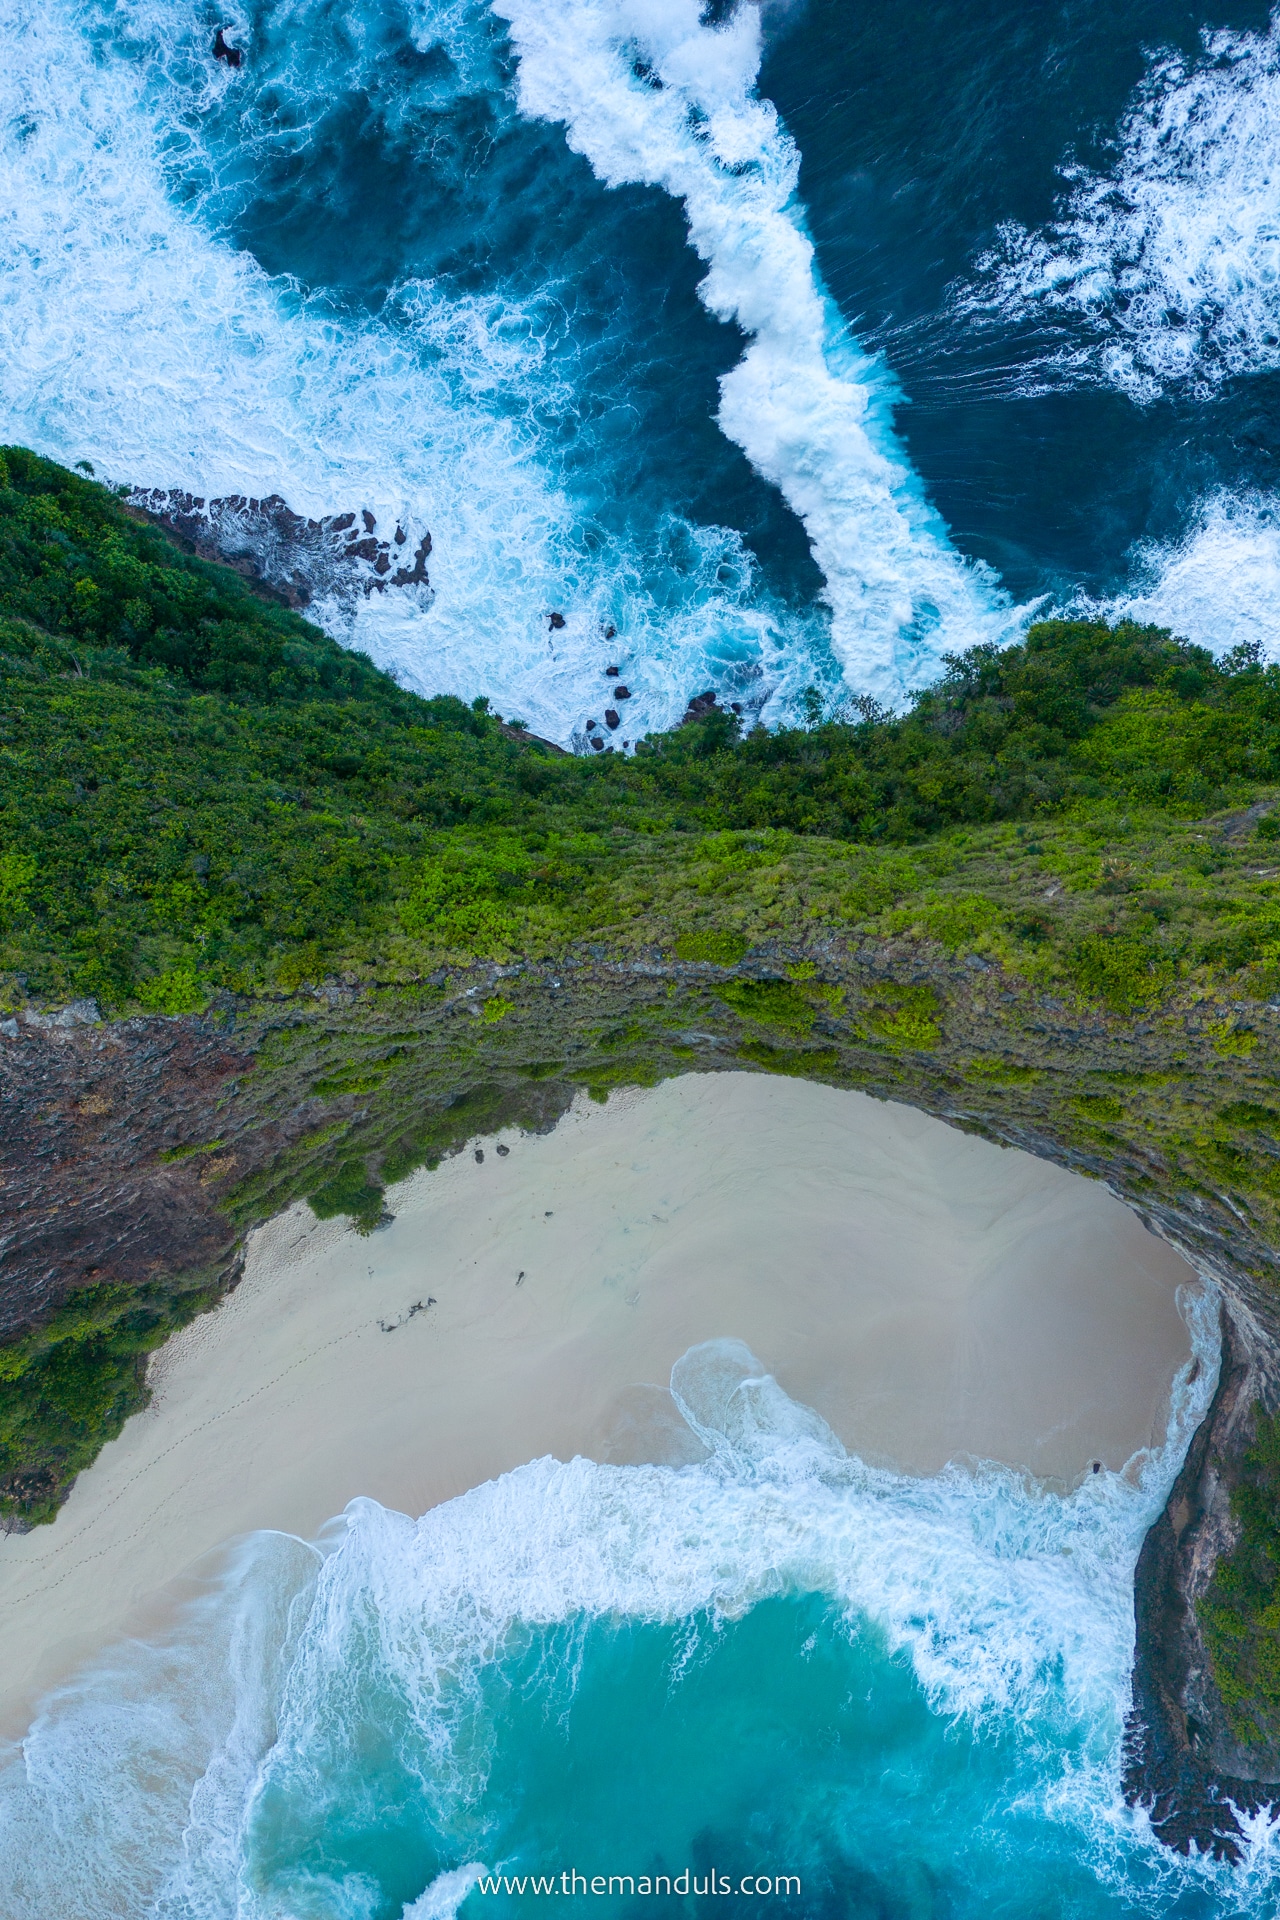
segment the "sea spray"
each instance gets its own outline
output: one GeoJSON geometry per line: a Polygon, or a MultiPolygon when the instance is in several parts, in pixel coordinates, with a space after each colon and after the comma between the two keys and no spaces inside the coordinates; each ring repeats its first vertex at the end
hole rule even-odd
{"type": "Polygon", "coordinates": [[[1238,645],[1260,645],[1266,658],[1280,657],[1280,500],[1261,494],[1233,496],[1219,490],[1201,504],[1183,537],[1168,543],[1141,542],[1135,551],[1133,588],[1085,611],[1100,611],[1107,619],[1129,618],[1173,628],[1181,636],[1219,655],[1238,645]]]}
{"type": "MultiPolygon", "coordinates": [[[[818,1872],[832,1845],[763,1776],[749,1786],[753,1735],[741,1735],[741,1764],[676,1787],[666,1775],[719,1726],[809,1703],[790,1734],[826,1782],[820,1798],[850,1845],[843,1805],[880,1747],[936,1780],[938,1847],[954,1851],[960,1887],[1000,1835],[1083,1888],[1081,1914],[1216,1883],[1209,1863],[1177,1863],[1119,1803],[1119,1747],[1132,1649],[1132,1576],[1137,1552],[1214,1387],[1216,1302],[1206,1293],[1186,1303],[1197,1356],[1178,1379],[1166,1446],[1056,1495],[1005,1469],[955,1467],[926,1480],[861,1464],[736,1341],[696,1347],[673,1370],[672,1395],[710,1456],[682,1469],[538,1460],[414,1520],[357,1500],[314,1551],[277,1535],[256,1536],[238,1551],[224,1584],[189,1613],[163,1647],[125,1649],[52,1697],[5,1769],[0,1795],[0,1863],[23,1920],[58,1911],[61,1920],[151,1912],[161,1916],[395,1916],[437,1888],[421,1915],[467,1894],[456,1874],[481,1862],[570,1865],[575,1796],[588,1790],[572,1756],[600,1739],[632,1754],[614,1791],[607,1759],[587,1769],[590,1794],[605,1794],[621,1847],[651,1795],[649,1830],[669,1849],[696,1842],[681,1824],[689,1793],[732,1845],[738,1792],[765,1795],[777,1830],[769,1841],[818,1872]],[[836,1710],[855,1715],[833,1750],[816,1724],[836,1710]],[[829,1777],[822,1756],[840,1749],[854,1773],[829,1777]]],[[[1259,1900],[1274,1884],[1269,1828],[1257,1838],[1259,1900]]],[[[882,1817],[894,1833],[910,1802],[893,1799],[882,1817]]]]}

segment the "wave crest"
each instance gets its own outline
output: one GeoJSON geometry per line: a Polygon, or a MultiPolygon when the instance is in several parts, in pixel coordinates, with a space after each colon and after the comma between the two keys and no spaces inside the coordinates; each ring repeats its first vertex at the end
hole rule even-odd
{"type": "Polygon", "coordinates": [[[978,280],[955,294],[959,309],[974,320],[1027,321],[1056,328],[1063,337],[1034,363],[1027,384],[1109,383],[1143,405],[1172,390],[1207,399],[1229,378],[1280,367],[1280,21],[1264,33],[1206,32],[1198,61],[1167,53],[1154,62],[1113,140],[1111,163],[1096,171],[1072,159],[1060,169],[1068,190],[1057,218],[1041,232],[1006,223],[995,246],[977,262],[978,280]]]}

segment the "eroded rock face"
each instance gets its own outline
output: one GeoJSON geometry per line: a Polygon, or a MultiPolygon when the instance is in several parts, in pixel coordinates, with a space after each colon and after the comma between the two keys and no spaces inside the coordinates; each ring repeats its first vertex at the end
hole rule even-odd
{"type": "Polygon", "coordinates": [[[1236,1811],[1250,1813],[1280,1798],[1280,1750],[1268,1745],[1245,1747],[1232,1731],[1213,1678],[1197,1612],[1220,1558],[1236,1548],[1239,1530],[1231,1512],[1231,1496],[1241,1479],[1243,1456],[1254,1438],[1259,1408],[1273,1409],[1280,1394],[1280,1339],[1267,1302],[1250,1303],[1231,1288],[1222,1313],[1222,1362],[1217,1390],[1163,1511],[1144,1542],[1135,1577],[1136,1640],[1132,1706],[1126,1729],[1125,1797],[1148,1808],[1158,1837],[1184,1855],[1194,1845],[1221,1858],[1238,1859],[1242,1830],[1236,1811]]]}
{"type": "Polygon", "coordinates": [[[0,1047],[0,1342],[43,1319],[80,1287],[108,1284],[139,1286],[159,1274],[230,1273],[237,1259],[238,1234],[216,1205],[219,1192],[243,1157],[220,1152],[166,1163],[159,1155],[187,1141],[216,1139],[220,1103],[253,1061],[214,1021],[158,1019],[96,1025],[86,1018],[60,1023],[56,1018],[14,1020],[0,1047]]]}
{"type": "Polygon", "coordinates": [[[431,592],[426,563],[432,549],[431,533],[397,524],[390,538],[381,537],[375,516],[366,508],[311,520],[293,511],[279,494],[260,499],[237,496],[206,500],[182,490],[140,490],[129,496],[129,505],[169,529],[203,558],[229,564],[246,577],[272,590],[291,607],[302,609],[319,599],[350,605],[377,592],[412,590],[421,596],[431,592]]]}

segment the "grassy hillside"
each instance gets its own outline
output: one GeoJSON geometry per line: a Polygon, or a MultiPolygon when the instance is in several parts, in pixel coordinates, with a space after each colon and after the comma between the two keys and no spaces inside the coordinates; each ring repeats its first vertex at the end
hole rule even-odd
{"type": "Polygon", "coordinates": [[[10,998],[94,995],[105,1010],[194,1011],[219,990],[252,997],[339,972],[408,980],[444,957],[557,951],[575,940],[750,942],[797,919],[888,932],[910,929],[1124,1006],[1151,1003],[1189,979],[1265,996],[1280,984],[1280,908],[1272,908],[1266,818],[1239,859],[1194,824],[1209,814],[1248,805],[1280,781],[1280,672],[1246,649],[1222,664],[1157,629],[1046,622],[1008,653],[981,648],[957,661],[903,719],[870,714],[741,740],[734,717],[715,713],[628,756],[558,757],[505,729],[483,703],[418,699],[292,613],[260,600],[232,572],[186,557],[97,485],[15,448],[0,455],[0,975],[10,998]]]}

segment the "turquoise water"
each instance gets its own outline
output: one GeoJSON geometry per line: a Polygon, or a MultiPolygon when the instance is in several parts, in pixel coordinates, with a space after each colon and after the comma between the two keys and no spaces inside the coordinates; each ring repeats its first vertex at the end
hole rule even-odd
{"type": "Polygon", "coordinates": [[[603,1914],[749,1912],[1017,1920],[1129,1915],[1267,1916],[1280,1893],[1280,1844],[1266,1820],[1254,1821],[1246,1864],[1236,1870],[1168,1854],[1119,1798],[1119,1747],[1132,1647],[1132,1571],[1138,1547],[1213,1383],[1212,1363],[1177,1388],[1169,1447],[1058,1496],[990,1467],[917,1481],[864,1467],[730,1342],[693,1350],[674,1371],[673,1392],[706,1457],[681,1469],[535,1461],[416,1520],[357,1501],[315,1548],[280,1535],[252,1535],[164,1643],[119,1648],[51,1699],[0,1773],[0,1877],[21,1920],[157,1915],[169,1920],[408,1920],[531,1913],[573,1900],[603,1914]],[[538,1895],[530,1880],[578,1873],[582,1889],[538,1895]],[[799,1877],[799,1893],[741,1892],[782,1875],[799,1877]]]}

